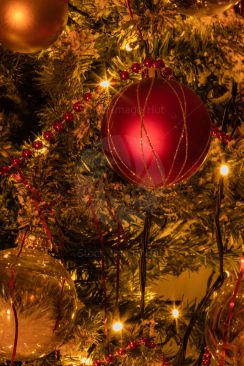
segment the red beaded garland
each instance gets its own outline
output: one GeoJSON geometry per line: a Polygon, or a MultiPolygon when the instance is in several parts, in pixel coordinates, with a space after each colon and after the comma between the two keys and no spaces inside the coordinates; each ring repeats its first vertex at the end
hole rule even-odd
{"type": "Polygon", "coordinates": [[[78,113],[80,113],[84,108],[84,107],[81,101],[77,101],[79,102],[76,102],[73,106],[74,111],[78,113]]]}
{"type": "Polygon", "coordinates": [[[49,142],[53,140],[54,136],[52,132],[50,131],[45,131],[43,134],[45,140],[49,141],[49,142]]]}
{"type": "Polygon", "coordinates": [[[37,150],[41,149],[43,146],[43,145],[42,141],[38,140],[37,140],[33,142],[33,148],[37,150]]]}
{"type": "Polygon", "coordinates": [[[26,150],[23,150],[22,154],[23,158],[28,159],[32,157],[32,151],[28,149],[24,149],[26,150]]]}
{"type": "Polygon", "coordinates": [[[88,101],[86,102],[90,101],[91,97],[92,94],[89,92],[88,92],[84,94],[84,97],[85,101],[88,101]]]}
{"type": "Polygon", "coordinates": [[[139,73],[141,70],[142,69],[141,64],[137,63],[133,63],[135,64],[132,64],[131,69],[131,71],[135,73],[139,73]]]}
{"type": "Polygon", "coordinates": [[[114,362],[115,358],[112,354],[110,354],[106,356],[106,361],[110,363],[114,362]]]}
{"type": "Polygon", "coordinates": [[[74,118],[74,116],[72,112],[66,112],[64,116],[65,121],[68,122],[72,122],[74,118]]]}
{"type": "Polygon", "coordinates": [[[198,169],[206,157],[210,144],[211,122],[204,105],[200,98],[189,89],[175,80],[169,81],[162,78],[147,78],[129,85],[114,97],[102,123],[102,142],[105,154],[116,172],[130,181],[140,186],[152,188],[168,186],[179,182],[192,176],[198,169]]]}
{"type": "Polygon", "coordinates": [[[126,354],[126,349],[121,347],[122,348],[120,348],[116,351],[115,355],[117,355],[121,356],[126,354]]]}
{"type": "Polygon", "coordinates": [[[120,79],[124,81],[129,79],[130,75],[128,71],[121,71],[120,74],[120,79]]]}
{"type": "Polygon", "coordinates": [[[13,166],[17,167],[21,165],[21,159],[20,159],[16,157],[12,159],[11,162],[13,166]]]}
{"type": "Polygon", "coordinates": [[[153,66],[156,68],[163,68],[165,66],[165,62],[164,64],[163,60],[159,59],[157,61],[156,59],[153,63],[153,66]]]}
{"type": "Polygon", "coordinates": [[[134,350],[139,346],[138,343],[139,342],[134,341],[130,341],[128,344],[128,349],[133,350],[134,350]]]}
{"type": "Polygon", "coordinates": [[[55,130],[55,131],[59,132],[63,131],[64,127],[64,124],[60,121],[56,121],[53,126],[53,127],[55,130]]]}
{"type": "Polygon", "coordinates": [[[8,166],[2,166],[0,169],[0,173],[3,175],[8,175],[10,171],[10,167],[8,166]]]}
{"type": "Polygon", "coordinates": [[[144,65],[145,67],[150,68],[153,66],[154,60],[151,58],[146,58],[143,63],[144,63],[144,65]]]}
{"type": "Polygon", "coordinates": [[[201,366],[209,366],[211,362],[211,354],[208,348],[209,347],[205,347],[204,353],[201,366]]]}

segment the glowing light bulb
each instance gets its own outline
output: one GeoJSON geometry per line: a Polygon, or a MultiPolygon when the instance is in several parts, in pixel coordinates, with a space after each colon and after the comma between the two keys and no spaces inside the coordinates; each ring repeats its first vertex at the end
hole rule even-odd
{"type": "Polygon", "coordinates": [[[123,324],[120,322],[118,321],[114,323],[113,326],[113,330],[116,331],[121,331],[123,327],[123,324]]]}
{"type": "Polygon", "coordinates": [[[110,81],[109,80],[105,80],[101,82],[100,85],[101,86],[105,88],[108,88],[110,85],[110,81]]]}
{"type": "Polygon", "coordinates": [[[81,360],[81,365],[92,365],[92,359],[90,358],[83,357],[81,360]]]}
{"type": "Polygon", "coordinates": [[[172,315],[174,319],[180,318],[179,317],[179,310],[175,308],[172,310],[172,315]]]}
{"type": "Polygon", "coordinates": [[[125,48],[125,50],[129,52],[133,50],[132,49],[129,44],[130,43],[126,43],[125,48]]]}
{"type": "Polygon", "coordinates": [[[229,174],[229,167],[227,165],[223,164],[222,166],[221,164],[220,170],[220,174],[223,176],[225,176],[229,174]]]}

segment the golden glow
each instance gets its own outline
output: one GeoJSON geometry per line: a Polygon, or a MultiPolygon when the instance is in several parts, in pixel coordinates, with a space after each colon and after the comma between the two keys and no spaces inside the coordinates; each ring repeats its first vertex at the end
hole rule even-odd
{"type": "Polygon", "coordinates": [[[18,4],[14,4],[11,6],[9,6],[8,11],[6,15],[8,20],[9,25],[11,25],[13,27],[20,29],[24,29],[29,25],[31,21],[30,12],[28,8],[26,6],[18,4]]]}
{"type": "Polygon", "coordinates": [[[123,324],[119,321],[118,321],[114,323],[112,327],[113,327],[113,330],[117,332],[117,331],[121,331],[123,328],[123,324]]]}
{"type": "Polygon", "coordinates": [[[110,81],[108,80],[103,80],[100,84],[101,87],[108,88],[110,85],[110,81]]]}
{"type": "Polygon", "coordinates": [[[229,167],[227,165],[223,164],[222,166],[221,164],[220,170],[220,174],[223,176],[227,176],[229,173],[229,167]]]}
{"type": "Polygon", "coordinates": [[[129,52],[133,50],[132,49],[128,43],[126,43],[125,48],[125,50],[129,52]]]}
{"type": "Polygon", "coordinates": [[[92,359],[90,358],[83,357],[81,360],[81,364],[84,365],[92,365],[92,359]]]}
{"type": "Polygon", "coordinates": [[[179,310],[176,308],[175,307],[172,311],[172,316],[174,319],[178,319],[180,314],[179,315],[179,310]]]}
{"type": "Polygon", "coordinates": [[[230,272],[227,270],[225,270],[225,272],[228,278],[229,276],[230,278],[230,272]]]}

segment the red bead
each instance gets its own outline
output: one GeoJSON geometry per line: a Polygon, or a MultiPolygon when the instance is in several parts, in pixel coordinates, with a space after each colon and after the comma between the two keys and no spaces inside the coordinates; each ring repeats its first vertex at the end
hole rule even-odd
{"type": "Polygon", "coordinates": [[[60,121],[56,121],[53,126],[55,130],[55,131],[59,132],[63,131],[64,127],[64,124],[60,121]]]}
{"type": "Polygon", "coordinates": [[[163,73],[165,76],[169,76],[173,74],[171,73],[173,73],[171,68],[170,67],[166,67],[163,69],[163,73]]]}
{"type": "Polygon", "coordinates": [[[128,344],[128,349],[133,350],[134,350],[138,347],[138,343],[135,341],[130,341],[128,344]]]}
{"type": "Polygon", "coordinates": [[[111,165],[118,174],[134,184],[144,187],[152,188],[169,186],[180,182],[190,177],[197,171],[207,154],[210,143],[211,121],[203,102],[188,88],[174,80],[169,82],[162,78],[145,78],[126,87],[113,99],[102,121],[102,142],[104,151],[111,165]],[[138,106],[138,99],[140,102],[140,106],[144,108],[144,126],[145,130],[141,128],[141,115],[138,106]],[[186,112],[184,120],[182,106],[184,106],[186,112]]]}
{"type": "Polygon", "coordinates": [[[150,342],[149,338],[143,337],[145,338],[141,338],[139,342],[140,344],[145,345],[150,342]]]}
{"type": "Polygon", "coordinates": [[[16,157],[14,158],[13,158],[11,162],[13,166],[17,167],[21,165],[21,159],[20,159],[16,157]]]}
{"type": "Polygon", "coordinates": [[[110,354],[106,356],[106,361],[110,363],[114,362],[115,359],[113,355],[111,354],[110,354]]]}
{"type": "Polygon", "coordinates": [[[126,354],[126,349],[124,348],[120,348],[116,351],[116,355],[117,355],[121,356],[126,354]]]}
{"type": "Polygon", "coordinates": [[[159,59],[157,60],[155,60],[153,64],[154,67],[157,68],[163,68],[165,66],[165,62],[164,64],[163,60],[159,59]]]}
{"type": "Polygon", "coordinates": [[[43,145],[42,141],[38,140],[37,140],[33,142],[33,148],[37,150],[41,149],[43,146],[43,145]]]}
{"type": "Polygon", "coordinates": [[[8,166],[2,166],[0,169],[0,173],[3,175],[7,175],[10,171],[10,167],[8,166]]]}
{"type": "Polygon", "coordinates": [[[154,62],[152,58],[146,58],[144,61],[144,66],[148,68],[151,68],[152,67],[154,62]]]}
{"type": "Polygon", "coordinates": [[[219,139],[219,140],[223,141],[224,140],[226,135],[225,132],[221,131],[222,132],[219,132],[217,136],[219,139]]]}
{"type": "Polygon", "coordinates": [[[66,112],[64,116],[65,121],[68,122],[72,122],[74,119],[73,113],[69,112],[66,112]]]}
{"type": "Polygon", "coordinates": [[[129,79],[130,75],[128,71],[121,71],[120,75],[120,79],[124,81],[129,79]]]}
{"type": "Polygon", "coordinates": [[[28,159],[32,157],[32,151],[28,149],[25,149],[22,153],[23,158],[28,159]]]}
{"type": "Polygon", "coordinates": [[[213,128],[211,133],[213,137],[217,137],[219,132],[218,128],[213,128]]]}
{"type": "Polygon", "coordinates": [[[154,342],[149,341],[149,342],[146,343],[146,347],[151,348],[155,348],[156,347],[156,343],[154,342]]]}
{"type": "Polygon", "coordinates": [[[82,111],[84,108],[84,107],[81,101],[77,101],[79,102],[74,103],[73,107],[74,111],[78,113],[82,111]]]}
{"type": "Polygon", "coordinates": [[[141,64],[139,63],[134,63],[131,67],[131,71],[135,73],[139,73],[141,70],[141,64]]]}
{"type": "Polygon", "coordinates": [[[92,94],[89,92],[88,92],[84,94],[84,97],[85,101],[88,101],[86,102],[90,101],[92,94]]]}
{"type": "Polygon", "coordinates": [[[45,131],[43,134],[45,140],[49,141],[49,143],[52,139],[53,141],[54,136],[52,132],[50,131],[45,131]]]}

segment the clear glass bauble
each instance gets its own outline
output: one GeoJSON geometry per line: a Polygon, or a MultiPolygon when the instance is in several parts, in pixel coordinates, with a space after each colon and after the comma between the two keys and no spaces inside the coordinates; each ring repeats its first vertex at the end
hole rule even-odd
{"type": "Polygon", "coordinates": [[[17,350],[15,359],[20,361],[37,359],[50,353],[61,345],[71,329],[72,323],[76,309],[76,293],[74,284],[66,270],[60,262],[47,254],[31,249],[24,249],[19,257],[16,257],[20,249],[12,249],[0,251],[0,356],[5,359],[11,359],[16,331],[16,321],[14,315],[14,307],[17,314],[18,330],[17,335],[18,339],[17,346],[17,350]]]}
{"type": "Polygon", "coordinates": [[[177,12],[186,15],[197,16],[195,17],[210,16],[217,15],[227,10],[232,6],[238,3],[239,0],[175,0],[174,3],[175,7],[177,10],[177,12]]]}

